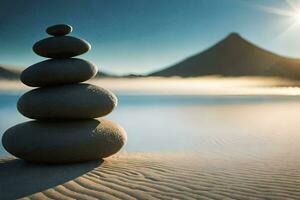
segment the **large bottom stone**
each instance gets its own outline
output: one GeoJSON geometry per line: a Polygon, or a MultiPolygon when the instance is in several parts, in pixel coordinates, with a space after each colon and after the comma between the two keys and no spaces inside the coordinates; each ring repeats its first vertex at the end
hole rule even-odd
{"type": "Polygon", "coordinates": [[[5,149],[10,153],[15,156],[30,162],[59,163],[65,163],[95,160],[107,157],[118,152],[125,143],[127,139],[124,129],[118,125],[110,121],[103,119],[100,120],[92,119],[86,120],[60,121],[31,121],[19,124],[8,129],[3,135],[2,142],[5,149]]]}

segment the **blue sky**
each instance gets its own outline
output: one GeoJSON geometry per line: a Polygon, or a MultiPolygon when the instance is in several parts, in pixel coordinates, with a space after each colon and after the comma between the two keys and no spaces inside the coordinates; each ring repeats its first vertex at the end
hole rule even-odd
{"type": "Polygon", "coordinates": [[[226,36],[231,32],[237,32],[246,38],[262,47],[283,55],[294,57],[300,57],[300,27],[296,26],[292,30],[286,31],[293,22],[291,17],[277,15],[266,11],[260,7],[273,7],[287,10],[291,9],[288,1],[278,0],[167,0],[53,0],[20,0],[16,1],[10,0],[0,0],[0,63],[26,67],[44,59],[34,54],[31,49],[32,45],[37,41],[48,36],[44,31],[47,26],[58,23],[67,23],[73,26],[74,30],[72,35],[80,37],[90,42],[92,46],[92,50],[81,57],[93,62],[102,70],[118,74],[135,73],[147,73],[170,65],[186,57],[205,49],[226,36]]]}

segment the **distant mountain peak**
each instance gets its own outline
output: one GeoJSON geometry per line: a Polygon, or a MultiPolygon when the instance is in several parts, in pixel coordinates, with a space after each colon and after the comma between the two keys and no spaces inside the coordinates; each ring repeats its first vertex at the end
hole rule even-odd
{"type": "Polygon", "coordinates": [[[220,43],[227,42],[232,44],[245,43],[250,43],[249,41],[245,39],[239,34],[235,32],[230,33],[229,35],[219,42],[220,43]]]}
{"type": "Polygon", "coordinates": [[[150,74],[150,76],[171,76],[190,77],[210,75],[235,76],[275,76],[296,79],[300,79],[300,59],[291,59],[275,54],[256,45],[245,39],[237,33],[233,32],[214,45],[202,52],[198,53],[179,62],[174,65],[159,71],[150,74]]]}
{"type": "Polygon", "coordinates": [[[243,39],[240,35],[240,34],[236,32],[233,32],[229,34],[226,38],[237,39],[243,39]]]}

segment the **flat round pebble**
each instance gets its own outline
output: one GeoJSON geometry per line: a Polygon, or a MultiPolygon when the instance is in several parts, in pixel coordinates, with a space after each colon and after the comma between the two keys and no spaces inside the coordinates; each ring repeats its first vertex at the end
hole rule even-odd
{"type": "Polygon", "coordinates": [[[49,35],[56,36],[61,36],[66,35],[72,32],[72,26],[65,24],[56,24],[58,25],[54,25],[47,28],[46,31],[49,35]]]}
{"type": "Polygon", "coordinates": [[[115,95],[109,91],[103,88],[94,85],[82,83],[83,84],[72,84],[59,86],[40,88],[35,89],[28,92],[21,96],[17,103],[17,107],[20,113],[29,118],[36,119],[85,119],[101,117],[106,115],[110,113],[116,107],[117,103],[117,99],[115,95]]]}
{"type": "Polygon", "coordinates": [[[126,133],[122,127],[110,121],[103,119],[88,119],[90,120],[60,121],[31,121],[19,124],[12,127],[5,132],[2,139],[2,143],[5,149],[10,153],[15,156],[30,162],[57,163],[65,163],[78,162],[101,159],[112,155],[119,151],[126,142],[127,138],[126,133]]]}
{"type": "Polygon", "coordinates": [[[83,82],[90,79],[96,75],[97,71],[97,67],[91,63],[85,60],[76,58],[70,58],[66,59],[51,59],[40,62],[30,66],[23,71],[20,78],[23,83],[29,86],[36,87],[41,87],[59,85],[76,83],[83,82]]]}
{"type": "Polygon", "coordinates": [[[51,37],[41,40],[34,44],[33,49],[34,52],[39,55],[44,57],[51,58],[68,58],[76,56],[83,54],[91,49],[91,45],[86,41],[81,39],[70,36],[61,36],[59,37],[51,37]]]}

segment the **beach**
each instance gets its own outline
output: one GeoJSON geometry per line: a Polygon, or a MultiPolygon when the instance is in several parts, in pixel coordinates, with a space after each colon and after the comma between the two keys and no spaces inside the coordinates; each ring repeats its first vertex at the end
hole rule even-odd
{"type": "Polygon", "coordinates": [[[299,157],[295,157],[284,154],[280,154],[257,157],[246,156],[239,158],[230,155],[210,154],[197,155],[181,153],[177,154],[171,153],[123,153],[104,160],[95,161],[70,165],[34,165],[10,158],[2,158],[0,166],[0,189],[1,199],[14,199],[18,198],[25,199],[298,199],[300,195],[300,164],[299,157]]]}

